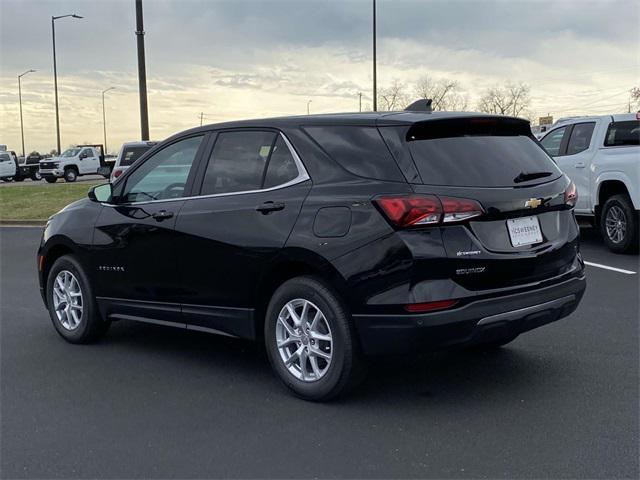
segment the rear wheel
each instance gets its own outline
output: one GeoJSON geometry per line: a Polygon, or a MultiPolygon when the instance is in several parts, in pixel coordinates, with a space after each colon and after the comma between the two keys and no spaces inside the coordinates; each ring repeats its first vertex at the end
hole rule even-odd
{"type": "Polygon", "coordinates": [[[46,176],[48,177],[45,177],[46,182],[51,184],[52,183],[56,183],[57,179],[56,177],[52,177],[46,176]]]}
{"type": "Polygon", "coordinates": [[[336,396],[358,383],[364,376],[364,364],[351,322],[343,303],[336,293],[319,279],[312,277],[298,277],[286,282],[274,293],[267,311],[265,325],[265,345],[271,365],[282,382],[298,396],[307,400],[320,401],[327,400],[336,396]]]}
{"type": "Polygon", "coordinates": [[[65,255],[56,260],[49,272],[46,285],[47,302],[51,320],[57,332],[67,341],[71,343],[89,343],[97,340],[105,334],[110,325],[110,321],[104,321],[99,314],[89,281],[82,267],[72,255],[65,255]]]}
{"type": "Polygon", "coordinates": [[[34,181],[40,181],[42,178],[41,174],[37,171],[34,171],[31,175],[30,179],[31,178],[34,181]]]}
{"type": "Polygon", "coordinates": [[[13,181],[13,177],[2,177],[1,179],[5,182],[9,182],[13,181]]]}
{"type": "Polygon", "coordinates": [[[639,228],[638,221],[638,214],[634,209],[630,199],[627,194],[619,194],[611,197],[604,203],[601,214],[600,226],[603,238],[608,247],[612,252],[619,253],[627,253],[636,251],[638,248],[639,228]]]}
{"type": "Polygon", "coordinates": [[[77,170],[74,168],[67,168],[64,173],[64,177],[66,182],[75,182],[77,178],[78,174],[77,170]]]}

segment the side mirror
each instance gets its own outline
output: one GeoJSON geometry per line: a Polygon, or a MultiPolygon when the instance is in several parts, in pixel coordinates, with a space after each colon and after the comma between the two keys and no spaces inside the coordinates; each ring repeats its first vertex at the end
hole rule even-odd
{"type": "Polygon", "coordinates": [[[88,193],[88,197],[91,201],[98,202],[109,202],[112,197],[112,185],[109,183],[105,184],[97,185],[91,188],[88,193]]]}

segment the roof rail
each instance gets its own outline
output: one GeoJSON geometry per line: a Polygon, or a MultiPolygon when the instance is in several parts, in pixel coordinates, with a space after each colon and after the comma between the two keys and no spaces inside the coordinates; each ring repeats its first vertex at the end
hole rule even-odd
{"type": "Polygon", "coordinates": [[[418,112],[433,112],[432,103],[432,99],[420,99],[415,101],[405,108],[405,111],[418,112]]]}

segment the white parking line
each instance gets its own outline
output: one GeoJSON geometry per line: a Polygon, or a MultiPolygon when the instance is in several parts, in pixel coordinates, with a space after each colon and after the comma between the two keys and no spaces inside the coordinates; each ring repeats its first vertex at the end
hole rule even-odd
{"type": "Polygon", "coordinates": [[[633,275],[637,273],[636,272],[628,270],[618,268],[605,265],[586,261],[584,263],[587,265],[595,267],[613,271],[629,275],[633,275]]]}

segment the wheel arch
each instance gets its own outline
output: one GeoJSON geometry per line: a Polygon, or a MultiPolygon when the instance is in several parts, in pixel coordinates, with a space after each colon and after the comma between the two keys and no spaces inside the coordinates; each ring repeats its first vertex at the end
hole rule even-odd
{"type": "MultiPolygon", "coordinates": [[[[39,256],[41,256],[42,260],[39,264],[39,270],[42,288],[46,290],[47,281],[50,270],[57,259],[65,255],[73,254],[77,252],[77,249],[70,240],[63,237],[59,237],[50,239],[46,247],[39,252],[39,256]]],[[[46,304],[46,295],[44,295],[45,301],[46,304]]]]}
{"type": "Polygon", "coordinates": [[[284,249],[276,260],[272,263],[258,282],[255,297],[255,313],[254,317],[256,337],[262,337],[266,311],[270,300],[273,294],[280,285],[293,278],[306,275],[314,276],[323,280],[335,290],[340,296],[345,296],[347,289],[346,281],[327,259],[314,252],[299,248],[284,249]]]}
{"type": "Polygon", "coordinates": [[[620,194],[627,194],[630,198],[635,210],[640,210],[640,199],[638,199],[638,193],[634,188],[634,184],[624,172],[605,172],[597,178],[597,194],[595,200],[595,212],[598,216],[602,207],[608,198],[613,195],[620,194]]]}

